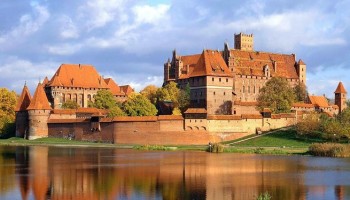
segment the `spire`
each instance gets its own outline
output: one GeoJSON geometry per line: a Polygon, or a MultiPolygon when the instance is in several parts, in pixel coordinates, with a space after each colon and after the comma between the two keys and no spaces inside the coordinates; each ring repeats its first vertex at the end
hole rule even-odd
{"type": "Polygon", "coordinates": [[[50,106],[47,98],[45,92],[41,83],[39,83],[37,87],[33,97],[29,106],[27,109],[30,110],[51,110],[51,108],[50,106]]]}
{"type": "Polygon", "coordinates": [[[307,65],[300,59],[299,58],[298,65],[307,65]]]}
{"type": "Polygon", "coordinates": [[[344,87],[342,83],[343,82],[339,82],[339,83],[334,93],[336,94],[339,93],[347,93],[347,92],[344,87]]]}
{"type": "Polygon", "coordinates": [[[18,100],[17,105],[15,110],[16,112],[21,111],[25,111],[30,104],[31,103],[31,99],[32,99],[29,91],[27,86],[26,85],[26,81],[22,91],[21,95],[18,100]]]}

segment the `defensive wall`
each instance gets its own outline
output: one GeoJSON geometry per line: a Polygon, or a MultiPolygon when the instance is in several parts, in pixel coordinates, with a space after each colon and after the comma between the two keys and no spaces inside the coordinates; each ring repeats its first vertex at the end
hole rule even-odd
{"type": "Polygon", "coordinates": [[[258,129],[264,131],[289,126],[295,124],[295,114],[281,114],[272,116],[265,118],[261,115],[243,115],[239,116],[219,115],[210,115],[205,119],[185,119],[181,116],[166,115],[142,117],[125,117],[105,118],[96,116],[88,118],[63,119],[62,115],[54,120],[51,115],[48,124],[48,137],[71,138],[76,140],[102,142],[120,144],[137,144],[142,145],[147,144],[170,145],[198,145],[207,144],[210,142],[220,142],[232,140],[252,134],[256,133],[258,129]]]}

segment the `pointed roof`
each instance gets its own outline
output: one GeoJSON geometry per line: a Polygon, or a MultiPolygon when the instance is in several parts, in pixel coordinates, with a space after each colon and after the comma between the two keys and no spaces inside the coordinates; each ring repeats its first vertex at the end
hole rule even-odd
{"type": "Polygon", "coordinates": [[[213,50],[204,50],[201,55],[193,71],[190,75],[191,77],[202,76],[209,76],[207,75],[214,76],[224,76],[229,77],[227,76],[232,76],[225,62],[222,57],[221,52],[213,50]]]}
{"type": "Polygon", "coordinates": [[[32,97],[31,96],[28,88],[25,83],[21,95],[18,100],[17,103],[16,109],[15,110],[16,112],[21,111],[25,111],[30,104],[31,102],[32,97]]]}
{"type": "Polygon", "coordinates": [[[347,93],[347,92],[344,87],[342,83],[343,82],[339,82],[339,83],[334,93],[337,93],[335,94],[340,93],[347,93]]]}
{"type": "Polygon", "coordinates": [[[48,100],[42,85],[40,82],[37,87],[33,97],[29,106],[27,109],[28,110],[51,110],[51,108],[49,104],[48,100]]]}
{"type": "Polygon", "coordinates": [[[91,65],[73,64],[62,64],[51,79],[47,85],[50,86],[76,87],[89,88],[108,88],[105,81],[104,80],[100,74],[96,71],[95,67],[91,65]]]}
{"type": "Polygon", "coordinates": [[[298,64],[301,65],[307,65],[300,59],[299,58],[298,64]]]}
{"type": "Polygon", "coordinates": [[[105,81],[107,86],[110,90],[114,96],[119,95],[125,95],[125,94],[118,85],[112,78],[108,78],[103,80],[105,81]]]}
{"type": "Polygon", "coordinates": [[[47,76],[46,76],[43,81],[42,83],[43,87],[47,86],[45,85],[48,84],[49,80],[47,76]]]}
{"type": "Polygon", "coordinates": [[[120,86],[121,91],[123,92],[127,95],[129,95],[134,92],[133,88],[129,85],[123,85],[125,86],[120,86]]]}

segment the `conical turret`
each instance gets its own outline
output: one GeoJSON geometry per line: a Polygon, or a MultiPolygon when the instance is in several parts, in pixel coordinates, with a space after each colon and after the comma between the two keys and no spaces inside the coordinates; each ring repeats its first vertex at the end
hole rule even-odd
{"type": "Polygon", "coordinates": [[[31,102],[31,96],[27,86],[26,87],[26,83],[23,88],[22,92],[17,102],[17,105],[15,110],[16,114],[16,121],[15,119],[16,127],[16,137],[19,137],[24,138],[28,130],[29,127],[28,120],[29,122],[27,109],[31,102]]]}
{"type": "Polygon", "coordinates": [[[342,83],[343,82],[339,82],[339,83],[334,93],[335,93],[335,106],[336,104],[339,108],[339,113],[345,109],[347,107],[346,102],[346,96],[347,92],[344,87],[342,83]]]}

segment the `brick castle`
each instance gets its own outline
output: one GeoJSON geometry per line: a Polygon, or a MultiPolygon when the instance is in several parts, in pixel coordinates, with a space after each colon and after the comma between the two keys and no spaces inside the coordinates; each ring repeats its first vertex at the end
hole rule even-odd
{"type": "Polygon", "coordinates": [[[128,95],[133,92],[131,86],[118,86],[113,79],[103,79],[92,65],[82,65],[62,64],[49,81],[46,77],[43,83],[39,83],[32,98],[26,85],[24,87],[16,109],[16,136],[31,139],[43,137],[67,137],[79,140],[99,141],[115,143],[152,144],[206,144],[210,142],[220,142],[234,139],[263,130],[268,130],[293,125],[303,112],[318,111],[327,113],[331,116],[338,113],[346,107],[346,91],[341,81],[335,92],[335,105],[330,105],[324,96],[313,96],[309,95],[307,101],[295,103],[292,108],[293,113],[281,114],[271,114],[270,109],[256,110],[257,100],[261,88],[273,77],[283,77],[293,87],[299,84],[306,84],[306,65],[301,59],[297,60],[295,54],[280,54],[254,51],[254,36],[241,33],[234,36],[235,48],[230,50],[228,43],[224,43],[224,50],[203,50],[201,54],[179,56],[174,49],[172,57],[164,65],[164,85],[174,80],[180,88],[190,85],[190,107],[183,116],[163,115],[151,117],[122,117],[106,118],[106,111],[87,107],[89,101],[94,101],[94,96],[98,90],[110,90],[118,101],[125,101],[128,95]],[[76,109],[61,109],[62,103],[69,100],[76,102],[82,108],[76,109]]]}

